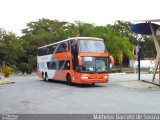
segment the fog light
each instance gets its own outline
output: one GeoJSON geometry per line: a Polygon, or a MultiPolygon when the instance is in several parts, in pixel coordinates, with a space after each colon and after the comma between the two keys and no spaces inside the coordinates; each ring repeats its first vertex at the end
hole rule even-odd
{"type": "Polygon", "coordinates": [[[81,79],[88,79],[88,77],[86,76],[81,76],[81,79]]]}

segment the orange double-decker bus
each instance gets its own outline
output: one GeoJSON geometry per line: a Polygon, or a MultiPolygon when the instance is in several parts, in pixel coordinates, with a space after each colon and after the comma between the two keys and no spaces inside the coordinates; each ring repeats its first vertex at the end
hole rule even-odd
{"type": "Polygon", "coordinates": [[[92,37],[73,37],[62,41],[47,45],[38,48],[37,60],[37,64],[38,76],[47,81],[52,80],[66,81],[67,83],[72,84],[72,83],[85,84],[105,83],[109,81],[109,72],[108,74],[110,64],[109,63],[109,56],[104,43],[103,39],[92,37]]]}

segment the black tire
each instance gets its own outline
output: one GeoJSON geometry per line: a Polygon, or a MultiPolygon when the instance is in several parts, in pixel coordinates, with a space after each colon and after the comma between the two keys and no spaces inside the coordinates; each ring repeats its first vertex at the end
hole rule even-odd
{"type": "Polygon", "coordinates": [[[46,72],[45,77],[45,81],[49,82],[50,81],[48,77],[48,74],[46,72]]]}
{"type": "Polygon", "coordinates": [[[93,86],[96,84],[94,83],[90,84],[93,86]]]}
{"type": "Polygon", "coordinates": [[[71,78],[70,74],[67,74],[66,78],[67,82],[68,85],[72,86],[73,84],[71,80],[71,78]]]}
{"type": "Polygon", "coordinates": [[[42,78],[45,82],[45,76],[43,72],[42,74],[42,78]]]}

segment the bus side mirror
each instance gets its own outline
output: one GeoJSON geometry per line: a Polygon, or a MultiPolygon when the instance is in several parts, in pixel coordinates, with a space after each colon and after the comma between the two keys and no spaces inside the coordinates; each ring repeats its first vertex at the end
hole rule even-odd
{"type": "Polygon", "coordinates": [[[115,61],[113,57],[114,56],[109,56],[110,62],[110,68],[114,67],[115,65],[115,61]]]}

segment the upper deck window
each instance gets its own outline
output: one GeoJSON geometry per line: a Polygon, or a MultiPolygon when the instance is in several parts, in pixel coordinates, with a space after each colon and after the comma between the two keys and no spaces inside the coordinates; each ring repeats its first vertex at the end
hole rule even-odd
{"type": "Polygon", "coordinates": [[[106,53],[106,49],[103,41],[101,40],[78,40],[78,44],[79,52],[84,52],[99,53],[106,53]]]}

